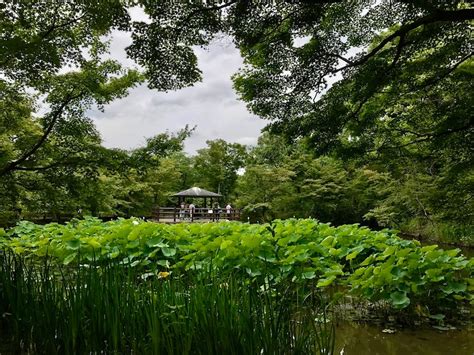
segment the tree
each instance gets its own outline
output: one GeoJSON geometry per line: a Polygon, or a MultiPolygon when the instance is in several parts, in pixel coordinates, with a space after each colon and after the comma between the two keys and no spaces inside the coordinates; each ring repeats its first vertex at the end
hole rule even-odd
{"type": "MultiPolygon", "coordinates": [[[[30,100],[19,92],[9,93],[0,99],[0,105],[7,106],[14,100],[16,105],[12,115],[9,109],[2,116],[1,150],[5,153],[0,170],[0,176],[16,171],[35,170],[43,170],[62,165],[80,164],[81,158],[100,143],[100,138],[91,121],[85,115],[86,110],[93,104],[102,105],[126,94],[128,88],[136,84],[140,79],[138,73],[131,71],[123,72],[117,63],[109,60],[102,62],[96,60],[83,63],[82,70],[59,75],[53,75],[47,79],[48,90],[45,102],[49,107],[49,112],[40,117],[34,116],[33,108],[30,100]]],[[[4,86],[11,87],[8,83],[4,82],[4,86]]]]}
{"type": "Polygon", "coordinates": [[[297,201],[297,197],[295,187],[292,183],[293,172],[283,167],[274,167],[262,165],[253,165],[247,167],[244,175],[239,178],[237,188],[237,192],[238,198],[236,202],[237,206],[243,209],[243,216],[248,218],[253,222],[259,221],[264,222],[270,221],[276,218],[286,218],[293,217],[296,210],[294,207],[297,201]]]}
{"type": "MultiPolygon", "coordinates": [[[[85,59],[80,47],[89,47],[111,29],[132,30],[133,43],[127,50],[130,57],[144,67],[149,86],[161,90],[170,90],[190,85],[201,79],[192,45],[206,46],[218,32],[232,35],[246,61],[246,67],[235,78],[235,86],[252,111],[264,118],[272,120],[274,130],[287,133],[290,137],[311,136],[316,147],[322,152],[338,147],[341,136],[349,137],[353,131],[359,137],[375,122],[368,115],[361,115],[374,97],[389,90],[396,103],[400,92],[414,92],[445,82],[461,64],[469,61],[473,54],[470,33],[474,10],[469,2],[461,0],[445,1],[381,1],[361,0],[349,2],[333,0],[253,3],[246,0],[231,0],[214,5],[192,2],[175,3],[138,1],[150,18],[150,22],[131,22],[127,12],[127,5],[117,1],[107,5],[87,3],[8,4],[1,9],[5,36],[0,39],[4,53],[3,69],[7,77],[38,84],[47,71],[57,72],[64,64],[79,64],[85,59]],[[338,73],[353,85],[336,85],[331,94],[322,98],[331,77],[338,73]],[[416,69],[419,80],[412,81],[412,69],[416,69]]],[[[422,132],[426,141],[460,131],[470,131],[471,125],[462,121],[451,131],[422,132]]]]}
{"type": "Polygon", "coordinates": [[[194,159],[193,169],[195,170],[195,175],[197,179],[196,183],[207,189],[221,193],[227,200],[234,190],[237,179],[237,173],[240,168],[243,168],[247,156],[245,147],[237,143],[229,143],[221,139],[211,141],[207,141],[208,148],[200,149],[194,159]]]}
{"type": "MultiPolygon", "coordinates": [[[[470,2],[461,0],[445,1],[398,1],[384,0],[333,1],[251,2],[244,0],[231,0],[214,5],[190,2],[176,4],[143,2],[143,6],[150,18],[150,23],[133,23],[134,42],[128,49],[129,55],[146,68],[146,74],[152,87],[178,88],[201,79],[196,59],[191,47],[195,45],[206,46],[216,33],[225,32],[233,37],[247,64],[234,79],[236,89],[252,111],[261,117],[272,121],[270,127],[275,132],[283,132],[291,138],[310,137],[320,153],[340,148],[341,137],[363,140],[363,134],[370,136],[375,123],[373,115],[364,114],[371,109],[372,100],[383,94],[394,106],[404,105],[402,92],[410,95],[434,87],[442,86],[451,79],[456,69],[472,59],[471,22],[474,18],[474,9],[470,2]],[[336,74],[345,79],[343,83],[336,83],[331,91],[324,96],[332,79],[336,74]],[[176,74],[164,78],[161,74],[161,68],[176,74]],[[170,54],[174,60],[166,60],[170,54]],[[164,58],[168,64],[162,64],[164,58]]],[[[458,117],[452,130],[435,130],[421,133],[424,142],[462,132],[471,132],[472,123],[458,117]]],[[[422,109],[427,102],[423,101],[417,105],[422,109]]],[[[403,122],[397,128],[405,129],[403,122]]]]}
{"type": "Polygon", "coordinates": [[[325,222],[330,222],[338,224],[347,223],[367,223],[366,214],[368,218],[374,218],[372,225],[377,226],[377,219],[368,214],[375,208],[392,192],[389,188],[392,180],[388,174],[379,172],[368,167],[359,168],[352,163],[348,164],[338,158],[326,156],[317,157],[313,154],[306,143],[302,140],[295,144],[291,145],[284,144],[284,138],[266,133],[262,136],[257,146],[250,151],[250,158],[244,175],[239,178],[238,187],[238,205],[243,208],[249,217],[256,220],[270,220],[274,218],[298,217],[302,218],[313,217],[325,222]],[[274,146],[276,154],[269,154],[274,146]]]}
{"type": "MultiPolygon", "coordinates": [[[[106,211],[125,214],[134,210],[143,213],[150,210],[151,198],[137,195],[147,191],[153,196],[154,191],[145,179],[148,173],[159,166],[161,157],[182,149],[182,142],[192,130],[184,130],[175,136],[167,133],[150,138],[145,146],[130,153],[101,147],[100,136],[86,113],[91,106],[101,107],[112,100],[126,95],[127,89],[141,82],[144,77],[135,69],[123,69],[116,61],[103,59],[109,50],[104,38],[112,30],[131,30],[131,22],[127,6],[118,0],[110,3],[74,2],[5,3],[0,6],[0,68],[2,93],[0,97],[0,175],[2,179],[1,199],[8,219],[22,212],[55,213],[74,213],[78,209],[95,214],[106,211]],[[124,191],[119,191],[116,186],[122,186],[124,191]]],[[[163,78],[172,76],[176,71],[168,72],[162,67],[163,78]]]]}

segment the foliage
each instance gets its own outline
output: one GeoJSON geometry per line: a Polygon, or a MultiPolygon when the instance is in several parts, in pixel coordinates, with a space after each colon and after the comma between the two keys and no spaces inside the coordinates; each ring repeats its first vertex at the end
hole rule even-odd
{"type": "Polygon", "coordinates": [[[198,180],[198,186],[214,191],[218,192],[223,195],[224,200],[228,199],[232,192],[234,191],[237,179],[237,171],[244,166],[246,158],[246,151],[245,147],[237,143],[229,143],[221,139],[211,141],[207,141],[207,148],[199,150],[193,160],[193,169],[198,180]]]}
{"type": "Polygon", "coordinates": [[[392,232],[387,230],[376,232],[354,225],[335,227],[312,220],[278,220],[270,224],[244,224],[236,222],[226,222],[207,224],[184,224],[169,225],[150,223],[132,219],[103,223],[95,218],[82,221],[74,221],[64,226],[56,224],[41,226],[24,221],[0,239],[1,245],[19,255],[40,260],[49,255],[64,264],[89,264],[96,261],[114,259],[123,264],[154,271],[172,271],[178,275],[186,272],[197,273],[207,270],[219,275],[236,274],[275,285],[289,282],[300,283],[313,278],[319,288],[333,287],[337,285],[348,287],[351,293],[374,302],[382,300],[389,302],[395,308],[421,309],[428,314],[446,311],[451,307],[472,301],[474,260],[459,256],[459,249],[443,251],[435,245],[421,247],[419,242],[400,239],[392,232]]]}
{"type": "Polygon", "coordinates": [[[469,121],[469,103],[472,99],[471,63],[473,54],[468,33],[474,13],[472,6],[463,1],[437,2],[428,5],[424,2],[386,1],[357,1],[352,3],[327,3],[314,6],[303,2],[278,4],[271,8],[255,8],[246,12],[234,25],[236,41],[248,64],[235,79],[235,86],[252,111],[261,117],[271,120],[274,130],[295,137],[310,137],[315,147],[321,152],[347,148],[351,155],[375,151],[393,155],[421,147],[434,153],[442,147],[452,150],[459,149],[459,142],[468,143],[468,136],[472,134],[472,125],[469,121]]]}
{"type": "Polygon", "coordinates": [[[388,174],[382,173],[367,166],[363,167],[357,167],[352,164],[345,164],[341,159],[325,156],[315,157],[303,142],[291,145],[285,145],[283,138],[266,133],[261,138],[258,145],[249,152],[250,157],[244,175],[239,179],[237,191],[238,196],[237,205],[243,208],[251,220],[270,221],[275,218],[302,217],[314,217],[322,221],[338,224],[360,222],[366,222],[371,219],[368,213],[378,206],[382,200],[390,194],[390,185],[393,181],[388,174]]]}
{"type": "Polygon", "coordinates": [[[284,167],[270,167],[262,165],[253,165],[247,166],[244,174],[239,180],[237,191],[239,197],[236,202],[237,206],[243,208],[244,214],[252,221],[270,221],[276,218],[287,218],[301,212],[294,209],[297,197],[295,193],[295,188],[292,184],[291,178],[294,173],[284,167]]]}
{"type": "Polygon", "coordinates": [[[473,55],[470,35],[474,11],[469,1],[383,1],[360,0],[349,3],[330,0],[252,3],[244,0],[232,0],[217,4],[197,2],[176,3],[139,1],[132,4],[114,1],[102,5],[89,2],[10,2],[0,5],[0,154],[0,224],[5,225],[29,216],[50,215],[59,220],[61,214],[71,216],[82,212],[94,215],[150,215],[154,205],[173,203],[167,197],[173,192],[196,184],[223,193],[226,199],[238,198],[237,202],[252,220],[311,216],[336,223],[362,223],[399,228],[411,233],[432,233],[455,242],[473,243],[471,230],[474,215],[472,147],[473,55]],[[182,155],[182,142],[193,130],[188,128],[174,135],[166,133],[148,139],[145,146],[130,152],[105,149],[91,120],[87,116],[87,110],[123,97],[129,88],[146,80],[150,88],[167,91],[191,85],[202,78],[192,46],[207,46],[216,35],[230,35],[244,58],[244,66],[234,78],[234,86],[251,111],[271,122],[266,131],[281,133],[286,139],[266,133],[248,158],[244,147],[219,140],[211,141],[195,158],[182,155]],[[132,42],[126,52],[141,68],[124,68],[107,57],[108,45],[104,38],[114,30],[131,32],[132,42]],[[128,11],[132,5],[141,6],[150,21],[131,21],[128,11]],[[456,224],[465,235],[450,232],[456,224]],[[245,176],[236,175],[240,168],[245,168],[245,176]]]}
{"type": "Polygon", "coordinates": [[[245,354],[289,352],[331,354],[334,347],[334,330],[326,314],[327,305],[322,297],[313,291],[310,284],[297,292],[284,288],[269,288],[264,284],[249,284],[237,277],[192,277],[184,275],[180,278],[166,272],[154,273],[142,273],[136,268],[110,263],[99,268],[82,266],[57,268],[46,259],[39,265],[30,264],[29,260],[8,254],[0,254],[0,312],[4,315],[0,320],[0,327],[3,342],[7,341],[9,351],[61,354],[70,353],[92,353],[203,354],[245,354]]]}

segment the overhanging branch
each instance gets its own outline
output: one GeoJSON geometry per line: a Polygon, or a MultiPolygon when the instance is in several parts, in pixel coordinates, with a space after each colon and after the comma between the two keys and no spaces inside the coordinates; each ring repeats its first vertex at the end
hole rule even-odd
{"type": "MultiPolygon", "coordinates": [[[[408,33],[417,28],[429,24],[439,22],[460,22],[474,19],[474,9],[460,9],[462,10],[448,11],[439,11],[421,18],[410,23],[403,25],[396,31],[382,40],[373,50],[354,62],[336,70],[338,72],[350,67],[362,65],[375,55],[389,43],[398,38],[404,38],[408,33]]],[[[396,51],[401,53],[401,47],[396,51]]]]}
{"type": "Polygon", "coordinates": [[[64,110],[71,101],[80,97],[83,93],[73,96],[67,94],[65,99],[57,109],[52,113],[50,122],[39,139],[30,149],[25,152],[17,159],[11,162],[4,167],[0,171],[0,176],[5,174],[16,169],[29,158],[36,153],[36,152],[46,141],[60,117],[61,117],[64,110]]]}

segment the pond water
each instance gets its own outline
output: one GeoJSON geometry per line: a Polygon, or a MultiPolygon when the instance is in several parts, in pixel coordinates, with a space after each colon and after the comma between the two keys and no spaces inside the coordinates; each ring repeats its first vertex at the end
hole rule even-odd
{"type": "Polygon", "coordinates": [[[474,331],[470,330],[460,330],[440,331],[433,329],[428,329],[408,330],[410,329],[397,330],[392,334],[382,332],[383,328],[367,325],[361,325],[353,323],[342,323],[336,329],[336,350],[335,354],[346,355],[452,355],[474,355],[474,331]]]}
{"type": "MultiPolygon", "coordinates": [[[[474,257],[474,248],[472,247],[462,247],[458,248],[461,249],[461,254],[469,258],[470,258],[474,257]]],[[[451,248],[447,248],[444,246],[440,246],[443,247],[445,249],[453,249],[451,248]]],[[[453,248],[455,248],[454,246],[453,248]]]]}
{"type": "MultiPolygon", "coordinates": [[[[384,329],[374,325],[351,323],[350,322],[339,324],[336,330],[336,350],[335,354],[346,355],[457,355],[474,355],[474,330],[463,329],[459,330],[442,331],[434,329],[398,329],[393,333],[383,333],[384,329]]],[[[458,248],[461,249],[461,254],[469,258],[474,257],[474,248],[464,247],[460,247],[444,244],[437,244],[445,250],[458,248]]],[[[427,245],[434,244],[433,242],[421,243],[427,245]]]]}

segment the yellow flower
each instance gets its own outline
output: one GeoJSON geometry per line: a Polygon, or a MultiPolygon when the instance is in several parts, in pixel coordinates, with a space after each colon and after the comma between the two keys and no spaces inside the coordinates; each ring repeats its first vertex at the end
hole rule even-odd
{"type": "Polygon", "coordinates": [[[158,276],[159,279],[168,277],[170,274],[170,272],[162,271],[164,272],[160,272],[159,271],[158,276]]]}

